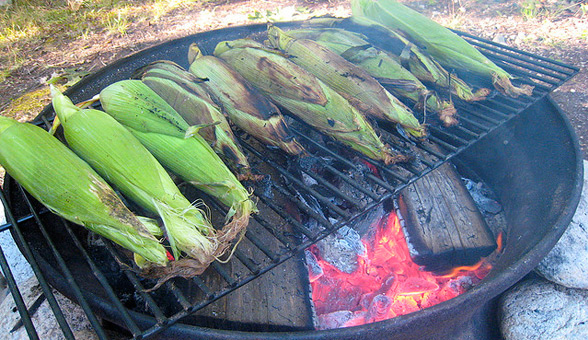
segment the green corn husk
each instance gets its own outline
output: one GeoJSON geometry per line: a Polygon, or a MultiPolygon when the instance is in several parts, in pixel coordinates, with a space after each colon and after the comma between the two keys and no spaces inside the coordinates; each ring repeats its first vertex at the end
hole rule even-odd
{"type": "MultiPolygon", "coordinates": [[[[71,149],[89,164],[102,176],[119,189],[125,195],[141,206],[162,218],[166,235],[169,241],[175,259],[180,260],[181,251],[197,261],[192,276],[199,274],[215,259],[214,254],[217,243],[214,229],[201,210],[192,205],[181,193],[166,171],[153,156],[128,130],[109,115],[102,111],[91,109],[79,109],[67,98],[52,86],[53,106],[63,127],[66,140],[71,149]]],[[[170,270],[162,270],[161,275],[166,276],[172,274],[170,270]]]]}
{"type": "Polygon", "coordinates": [[[200,84],[203,80],[198,78],[175,63],[168,61],[161,60],[149,64],[137,71],[134,76],[140,79],[172,107],[190,126],[203,126],[198,132],[226,162],[237,173],[245,178],[251,178],[251,168],[247,159],[234,135],[228,122],[218,106],[212,100],[206,91],[200,84]]]}
{"type": "Polygon", "coordinates": [[[449,72],[427,54],[399,33],[365,17],[350,17],[352,23],[365,27],[368,30],[374,30],[386,38],[379,41],[385,51],[392,57],[396,57],[396,61],[412,73],[418,79],[424,83],[432,85],[441,90],[449,90],[449,92],[461,99],[470,102],[484,100],[490,94],[490,90],[485,88],[481,88],[475,91],[472,87],[454,73],[449,72]]]}
{"type": "Polygon", "coordinates": [[[168,262],[166,250],[150,232],[155,226],[147,226],[149,219],[139,219],[126,207],[114,191],[92,168],[64,145],[46,131],[36,126],[26,123],[20,123],[12,119],[0,116],[0,163],[13,178],[19,183],[34,197],[54,213],[95,233],[104,236],[139,256],[138,264],[143,265],[147,263],[151,266],[166,266],[168,262]]]}
{"type": "Polygon", "coordinates": [[[402,155],[393,155],[391,149],[381,141],[367,120],[345,99],[314,76],[275,51],[271,51],[260,44],[249,39],[219,42],[215,49],[214,54],[226,62],[254,86],[271,99],[313,127],[372,159],[382,161],[387,164],[404,160],[402,155]]]}
{"type": "Polygon", "coordinates": [[[443,101],[432,91],[431,91],[406,69],[390,54],[369,44],[360,34],[337,28],[311,28],[305,29],[288,30],[287,34],[298,39],[309,39],[314,41],[343,57],[348,61],[361,68],[381,83],[387,86],[393,94],[401,98],[405,98],[415,103],[417,109],[427,109],[438,113],[441,121],[447,126],[457,125],[456,110],[451,102],[443,101]]]}
{"type": "Polygon", "coordinates": [[[512,76],[491,61],[461,37],[423,15],[394,0],[351,0],[353,16],[364,16],[394,30],[400,31],[416,44],[423,47],[443,66],[452,69],[462,69],[485,77],[492,82],[495,88],[504,94],[513,97],[517,97],[522,94],[531,95],[533,87],[526,85],[515,87],[511,82],[512,76]]]}
{"type": "Polygon", "coordinates": [[[250,198],[249,193],[204,139],[198,133],[192,133],[185,128],[178,128],[178,124],[186,128],[187,124],[168,104],[146,85],[138,80],[123,80],[110,85],[101,91],[100,100],[104,110],[127,128],[155,157],[161,164],[180,177],[221,202],[231,209],[226,219],[231,221],[217,233],[218,244],[214,256],[218,258],[225,253],[233,239],[244,232],[247,226],[250,214],[257,211],[256,205],[250,198]]]}
{"type": "Polygon", "coordinates": [[[190,47],[190,72],[198,77],[208,79],[203,85],[220,104],[232,122],[251,135],[259,139],[264,143],[278,147],[290,154],[297,155],[304,151],[303,147],[298,143],[289,129],[284,118],[276,106],[260,93],[239,74],[228,66],[225,62],[213,56],[203,56],[197,45],[193,44],[190,47]]]}
{"type": "Polygon", "coordinates": [[[363,70],[349,62],[339,55],[312,40],[293,38],[272,24],[268,28],[268,37],[271,45],[284,51],[291,59],[295,63],[316,76],[327,85],[339,93],[361,112],[368,116],[385,120],[400,124],[416,137],[423,137],[427,135],[424,128],[413,115],[409,108],[403,104],[391,94],[376,80],[363,70]]]}

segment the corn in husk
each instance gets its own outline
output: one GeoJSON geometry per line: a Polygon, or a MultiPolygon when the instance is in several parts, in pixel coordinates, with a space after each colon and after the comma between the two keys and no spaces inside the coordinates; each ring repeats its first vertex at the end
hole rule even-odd
{"type": "Polygon", "coordinates": [[[367,30],[372,30],[378,33],[379,37],[386,37],[378,40],[379,47],[386,51],[390,56],[395,57],[396,61],[413,74],[418,79],[425,84],[433,86],[439,90],[447,91],[461,99],[470,102],[483,100],[490,94],[490,90],[486,88],[482,88],[475,90],[453,72],[449,72],[427,54],[401,34],[365,17],[351,17],[350,21],[357,25],[364,27],[367,30]]]}
{"type": "Polygon", "coordinates": [[[425,85],[406,69],[390,54],[369,44],[366,37],[360,34],[337,28],[291,29],[286,34],[298,39],[310,39],[331,50],[362,69],[388,88],[392,93],[400,98],[404,98],[416,103],[416,109],[437,112],[444,125],[449,126],[457,124],[456,111],[452,103],[447,101],[442,101],[434,92],[429,90],[425,85]]]}
{"type": "Polygon", "coordinates": [[[512,76],[487,58],[479,51],[458,35],[421,14],[394,0],[351,0],[351,6],[354,17],[363,16],[394,30],[402,32],[413,42],[423,47],[444,67],[452,69],[461,69],[485,77],[492,82],[495,88],[502,93],[512,97],[517,97],[522,94],[531,95],[533,87],[526,85],[515,87],[511,82],[512,76]]]}
{"type": "Polygon", "coordinates": [[[191,126],[200,126],[198,133],[202,136],[236,173],[246,178],[251,178],[251,168],[247,159],[233,133],[227,120],[221,111],[219,106],[213,102],[205,89],[200,85],[203,81],[173,62],[161,60],[149,64],[138,70],[134,76],[140,79],[171,106],[191,126]]]}
{"type": "Polygon", "coordinates": [[[249,198],[250,194],[204,139],[197,133],[186,128],[187,124],[175,110],[146,85],[138,80],[123,80],[110,85],[100,92],[100,101],[104,110],[127,128],[155,157],[162,165],[189,183],[218,200],[230,208],[227,217],[230,222],[217,232],[218,245],[213,255],[218,258],[229,248],[231,240],[244,233],[251,213],[257,212],[256,204],[249,198]]]}
{"type": "Polygon", "coordinates": [[[0,116],[0,163],[13,178],[19,183],[34,197],[54,213],[93,232],[113,241],[136,254],[139,265],[166,266],[168,262],[166,250],[155,236],[158,228],[154,221],[137,217],[126,207],[111,187],[85,162],[54,137],[39,127],[26,123],[20,123],[12,119],[0,116]]]}
{"type": "MultiPolygon", "coordinates": [[[[193,276],[201,273],[215,258],[214,254],[217,243],[215,230],[201,210],[195,207],[184,197],[166,171],[147,149],[123,126],[105,112],[93,109],[79,109],[67,98],[52,86],[53,106],[63,128],[65,137],[69,147],[94,168],[97,172],[114,185],[126,196],[144,208],[160,216],[164,224],[165,233],[170,244],[175,260],[169,268],[159,268],[159,277],[172,277],[177,271],[182,276],[193,276]],[[182,251],[196,261],[180,259],[182,251]],[[192,273],[188,272],[193,267],[192,273]]],[[[156,274],[158,269],[153,269],[151,273],[156,274]]]]}
{"type": "Polygon", "coordinates": [[[339,55],[314,41],[306,39],[296,39],[284,32],[276,26],[271,25],[267,28],[269,41],[273,47],[283,50],[291,59],[295,63],[316,76],[327,85],[339,93],[361,112],[368,116],[397,123],[404,127],[413,135],[417,137],[424,137],[426,133],[424,128],[414,116],[409,108],[402,103],[385,89],[382,85],[365,71],[349,62],[339,55]]]}
{"type": "Polygon", "coordinates": [[[213,56],[203,56],[197,45],[191,44],[189,54],[190,72],[200,78],[208,79],[203,86],[220,104],[224,112],[234,124],[266,144],[278,147],[290,154],[297,155],[304,151],[303,147],[298,143],[289,129],[284,118],[277,107],[250,84],[238,73],[229,67],[225,62],[213,56]]]}
{"type": "Polygon", "coordinates": [[[251,39],[240,39],[240,40],[219,42],[215,49],[214,54],[226,62],[261,92],[308,124],[331,137],[374,160],[380,160],[387,164],[406,159],[402,155],[393,155],[389,146],[383,144],[367,120],[344,98],[311,74],[289,60],[278,52],[269,49],[251,39]]]}

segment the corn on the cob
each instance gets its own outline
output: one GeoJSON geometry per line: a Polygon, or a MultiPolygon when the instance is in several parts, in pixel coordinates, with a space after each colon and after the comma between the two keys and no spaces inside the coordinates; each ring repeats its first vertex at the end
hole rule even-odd
{"type": "Polygon", "coordinates": [[[221,256],[228,248],[232,239],[244,232],[249,220],[250,214],[257,211],[256,205],[250,198],[248,192],[207,143],[200,135],[186,130],[187,123],[162,99],[146,85],[138,80],[123,80],[110,85],[100,92],[100,101],[104,110],[125,126],[155,157],[164,166],[204,192],[216,198],[230,209],[227,219],[232,219],[223,229],[217,232],[218,245],[214,254],[215,258],[221,256]]]}
{"type": "Polygon", "coordinates": [[[364,70],[382,84],[387,86],[391,93],[401,98],[405,98],[415,103],[418,110],[424,108],[438,113],[441,119],[446,126],[456,125],[457,121],[455,117],[456,110],[451,102],[443,101],[432,91],[428,89],[410,72],[399,64],[396,59],[388,53],[369,44],[362,35],[338,28],[316,28],[312,29],[303,29],[289,30],[286,34],[298,39],[310,39],[331,50],[364,70]]]}
{"type": "Polygon", "coordinates": [[[444,66],[453,69],[462,69],[479,75],[491,80],[496,89],[503,93],[512,97],[517,97],[522,94],[531,95],[533,87],[526,85],[515,87],[511,82],[512,76],[487,58],[480,52],[461,37],[423,15],[394,0],[351,0],[353,16],[365,16],[385,26],[403,32],[409,39],[423,47],[439,62],[444,66]]]}
{"type": "Polygon", "coordinates": [[[125,206],[114,191],[91,167],[55,138],[39,127],[26,123],[20,123],[12,119],[0,116],[0,163],[12,177],[26,189],[29,193],[53,212],[67,219],[111,240],[138,255],[142,258],[141,265],[146,261],[153,266],[165,266],[168,262],[165,248],[160,243],[149,231],[145,224],[148,220],[138,218],[125,206]]]}
{"type": "Polygon", "coordinates": [[[206,266],[214,260],[213,253],[217,243],[214,229],[201,210],[192,205],[181,193],[169,175],[152,155],[128,130],[109,115],[102,111],[91,109],[79,109],[67,98],[52,86],[53,106],[62,124],[66,140],[71,149],[89,164],[101,175],[139,205],[161,217],[164,223],[166,235],[169,241],[175,259],[180,259],[181,251],[206,266]]]}
{"type": "Polygon", "coordinates": [[[482,88],[475,90],[463,80],[454,73],[450,73],[437,62],[401,34],[365,17],[351,17],[350,20],[353,24],[365,27],[365,29],[377,31],[379,37],[386,37],[378,40],[379,47],[386,51],[423,83],[434,86],[438,89],[448,91],[459,98],[469,102],[483,100],[490,94],[490,90],[486,88],[482,88]]]}
{"type": "Polygon", "coordinates": [[[200,86],[201,80],[174,62],[161,60],[149,64],[138,70],[134,76],[140,79],[172,107],[190,126],[203,126],[198,132],[226,162],[236,172],[246,178],[251,177],[251,168],[247,159],[234,135],[228,122],[218,106],[214,103],[204,88],[200,86]]]}
{"type": "Polygon", "coordinates": [[[304,149],[296,140],[288,127],[284,118],[277,107],[251,85],[238,73],[229,67],[225,62],[213,56],[205,56],[201,54],[197,45],[193,44],[190,47],[190,66],[189,71],[198,77],[208,79],[203,85],[221,105],[223,110],[229,117],[232,122],[251,135],[259,139],[266,144],[276,146],[293,155],[300,154],[304,149]]]}
{"type": "Polygon", "coordinates": [[[367,120],[345,99],[314,76],[275,51],[269,50],[257,42],[247,39],[220,42],[215,49],[214,54],[226,62],[254,86],[271,99],[310,125],[357,151],[375,160],[382,160],[387,164],[404,159],[402,156],[392,154],[390,148],[381,141],[367,120]]]}
{"type": "Polygon", "coordinates": [[[292,61],[313,74],[327,85],[339,93],[361,112],[368,116],[397,123],[408,129],[410,133],[418,137],[424,137],[426,133],[424,128],[413,115],[411,111],[365,71],[349,62],[340,56],[314,41],[306,39],[297,39],[290,36],[277,27],[270,24],[268,28],[268,38],[273,47],[281,49],[290,56],[292,61]]]}

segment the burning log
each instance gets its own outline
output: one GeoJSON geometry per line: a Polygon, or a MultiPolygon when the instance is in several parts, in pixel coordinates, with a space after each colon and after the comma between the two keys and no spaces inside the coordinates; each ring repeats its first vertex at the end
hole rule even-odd
{"type": "Polygon", "coordinates": [[[430,271],[443,271],[459,266],[468,266],[477,263],[481,257],[487,256],[495,250],[497,245],[493,235],[464,184],[454,168],[451,164],[446,163],[439,168],[407,187],[402,191],[398,201],[399,211],[404,220],[404,230],[412,259],[416,263],[425,267],[430,271]]]}

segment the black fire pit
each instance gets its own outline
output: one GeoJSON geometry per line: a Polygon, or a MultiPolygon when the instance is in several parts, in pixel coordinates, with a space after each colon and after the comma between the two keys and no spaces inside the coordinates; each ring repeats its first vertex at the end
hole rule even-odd
{"type": "MultiPolygon", "coordinates": [[[[135,338],[262,339],[438,339],[444,337],[455,339],[491,339],[499,337],[491,312],[495,298],[531,271],[555,244],[570,222],[579,200],[583,175],[582,159],[576,137],[565,116],[547,95],[578,71],[569,66],[466,35],[465,37],[507,70],[519,77],[518,82],[534,84],[536,88],[532,97],[513,99],[496,94],[484,102],[472,104],[456,102],[461,122],[458,127],[448,129],[432,124],[430,141],[404,147],[420,150],[422,156],[410,164],[389,166],[369,161],[383,177],[367,172],[361,174],[375,189],[360,187],[345,176],[357,167],[357,154],[333,152],[332,145],[316,142],[314,132],[301,128],[296,129],[297,138],[316,156],[317,164],[332,173],[328,178],[315,178],[317,185],[311,188],[301,183],[299,173],[305,168],[292,170],[292,161],[278,151],[266,149],[251,138],[242,137],[245,150],[257,170],[271,174],[266,181],[253,184],[261,212],[250,225],[245,239],[228,265],[214,264],[206,274],[191,280],[177,279],[152,292],[144,291],[154,285],[118,263],[126,261],[119,249],[104,240],[91,238],[83,229],[63,221],[26,196],[16,183],[8,178],[5,187],[8,217],[15,239],[33,267],[50,302],[52,294],[44,286],[46,281],[82,306],[100,336],[104,334],[98,318],[102,318],[125,329],[135,338]],[[462,173],[478,177],[492,189],[503,206],[508,225],[504,250],[485,279],[466,293],[427,309],[373,324],[326,331],[316,331],[307,326],[237,324],[193,316],[199,311],[265,274],[293,257],[298,258],[304,249],[340,227],[351,224],[387,201],[402,189],[452,159],[462,173]],[[367,202],[360,207],[330,184],[345,181],[365,194],[367,202]],[[329,218],[319,216],[292,194],[291,187],[314,197],[329,218]],[[301,215],[320,226],[320,230],[311,230],[302,222],[301,215]],[[337,203],[329,199],[329,195],[338,196],[337,203]],[[207,279],[211,275],[218,279],[214,282],[207,279]],[[327,157],[333,161],[321,163],[327,157]]],[[[74,102],[88,99],[113,82],[128,78],[135,69],[158,59],[174,60],[186,68],[188,46],[196,41],[204,52],[212,51],[217,42],[262,33],[266,25],[251,25],[208,32],[172,41],[138,53],[115,63],[86,78],[67,92],[74,102]]],[[[382,125],[379,131],[389,140],[400,141],[393,128],[382,125]]],[[[49,106],[34,122],[46,126],[53,116],[49,106]]],[[[184,185],[187,194],[197,198],[203,195],[184,185]]],[[[214,211],[223,211],[214,201],[204,197],[214,211]]],[[[296,27],[301,23],[289,23],[281,26],[296,27]]]]}

